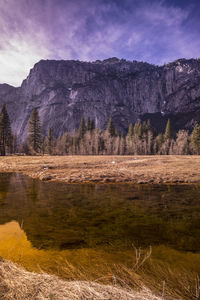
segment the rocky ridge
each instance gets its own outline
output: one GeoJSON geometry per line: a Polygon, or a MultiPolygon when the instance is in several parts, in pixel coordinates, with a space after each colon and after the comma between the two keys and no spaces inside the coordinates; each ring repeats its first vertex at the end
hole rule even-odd
{"type": "Polygon", "coordinates": [[[181,59],[163,66],[157,66],[142,62],[121,60],[114,57],[103,61],[85,62],[70,60],[66,61],[42,60],[35,64],[28,76],[22,83],[21,87],[16,88],[6,84],[0,84],[0,105],[6,102],[12,123],[13,130],[22,140],[26,136],[29,117],[33,108],[37,106],[40,116],[44,135],[51,126],[56,137],[63,134],[66,130],[70,131],[78,127],[81,116],[94,118],[98,127],[105,128],[109,117],[112,116],[115,124],[119,130],[126,131],[130,122],[134,123],[139,119],[143,120],[150,119],[154,127],[162,131],[169,116],[173,121],[175,129],[185,128],[190,130],[196,122],[200,121],[200,59],[181,59]]]}

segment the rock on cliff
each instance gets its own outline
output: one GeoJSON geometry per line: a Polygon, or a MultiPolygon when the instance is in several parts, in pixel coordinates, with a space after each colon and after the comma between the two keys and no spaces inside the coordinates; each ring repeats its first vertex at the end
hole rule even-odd
{"type": "Polygon", "coordinates": [[[132,62],[115,58],[111,58],[103,61],[88,62],[43,60],[39,62],[31,69],[30,73],[19,88],[15,88],[5,84],[0,84],[0,106],[4,101],[7,105],[12,123],[13,131],[17,133],[21,139],[25,138],[27,131],[27,124],[33,107],[38,107],[44,135],[51,126],[56,137],[62,134],[67,130],[70,131],[78,127],[80,120],[83,115],[87,118],[89,116],[95,120],[97,126],[101,128],[105,127],[110,116],[112,116],[115,123],[119,130],[126,130],[130,122],[134,123],[139,119],[150,119],[156,128],[162,130],[169,116],[173,121],[175,129],[184,128],[191,129],[195,122],[200,120],[200,60],[190,59],[191,60],[181,59],[163,66],[156,66],[146,63],[134,61],[132,62]]]}

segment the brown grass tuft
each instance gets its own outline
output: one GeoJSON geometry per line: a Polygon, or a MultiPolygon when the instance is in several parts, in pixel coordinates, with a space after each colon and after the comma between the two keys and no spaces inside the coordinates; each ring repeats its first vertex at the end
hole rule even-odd
{"type": "Polygon", "coordinates": [[[97,300],[134,300],[160,300],[162,299],[154,295],[145,287],[139,292],[130,290],[126,290],[116,286],[104,285],[93,282],[81,281],[64,281],[55,276],[46,274],[40,274],[29,272],[9,261],[1,259],[0,262],[0,299],[5,300],[46,300],[44,299],[53,300],[62,300],[66,299],[72,300],[79,299],[84,300],[88,299],[97,300]]]}

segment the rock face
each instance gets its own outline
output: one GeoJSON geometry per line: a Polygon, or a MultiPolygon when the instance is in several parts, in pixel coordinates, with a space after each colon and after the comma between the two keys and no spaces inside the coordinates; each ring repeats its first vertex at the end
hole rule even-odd
{"type": "Polygon", "coordinates": [[[20,139],[24,139],[27,133],[27,127],[32,108],[37,107],[40,115],[44,135],[51,126],[56,137],[62,134],[67,130],[70,131],[78,127],[82,115],[86,118],[89,116],[95,120],[97,126],[104,129],[110,116],[112,116],[115,124],[119,130],[126,131],[129,123],[133,123],[140,119],[150,119],[155,127],[159,130],[163,129],[169,116],[173,121],[175,129],[183,128],[191,129],[196,121],[200,121],[200,60],[190,59],[191,60],[181,59],[169,64],[162,66],[155,66],[150,64],[134,61],[132,62],[115,58],[111,58],[103,61],[88,62],[72,61],[63,61],[43,60],[37,63],[19,88],[15,88],[6,84],[0,84],[0,105],[5,101],[12,123],[13,131],[19,135],[20,139]]]}

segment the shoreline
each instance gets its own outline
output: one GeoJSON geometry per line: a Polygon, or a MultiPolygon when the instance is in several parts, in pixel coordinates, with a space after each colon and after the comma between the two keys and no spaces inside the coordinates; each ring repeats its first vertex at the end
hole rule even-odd
{"type": "Polygon", "coordinates": [[[25,269],[13,262],[0,258],[0,278],[1,282],[0,289],[0,299],[11,300],[17,299],[24,300],[47,299],[51,300],[55,299],[60,300],[69,299],[73,300],[80,299],[91,299],[98,300],[111,299],[115,300],[119,299],[136,300],[161,300],[161,297],[154,295],[150,290],[145,287],[143,287],[138,290],[133,290],[129,288],[123,288],[119,285],[110,284],[110,285],[103,284],[93,281],[81,281],[75,280],[67,281],[53,275],[45,273],[38,273],[26,271],[25,269]]]}
{"type": "Polygon", "coordinates": [[[55,181],[59,182],[83,184],[100,183],[121,183],[144,184],[196,184],[200,183],[200,156],[48,156],[8,156],[0,158],[0,173],[8,173],[12,172],[19,173],[48,182],[55,181]]]}

